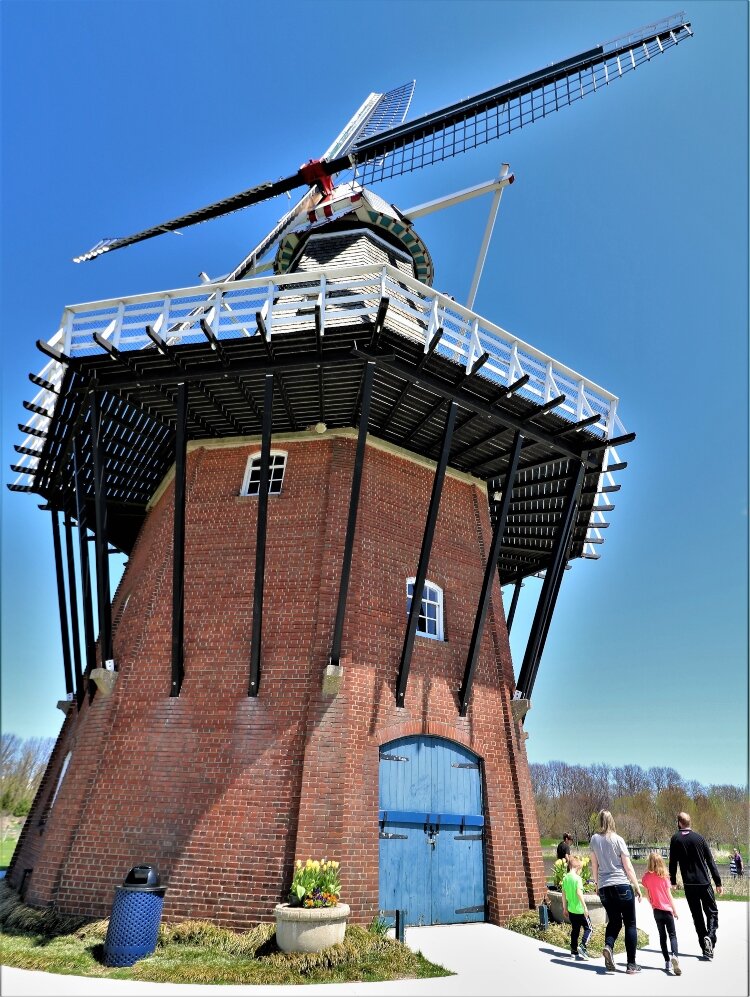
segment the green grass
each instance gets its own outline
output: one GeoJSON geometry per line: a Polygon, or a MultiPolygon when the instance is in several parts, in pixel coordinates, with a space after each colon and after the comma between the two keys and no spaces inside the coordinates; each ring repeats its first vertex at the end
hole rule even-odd
{"type": "MultiPolygon", "coordinates": [[[[538,911],[530,910],[510,920],[505,926],[509,929],[563,949],[570,952],[571,927],[569,924],[552,923],[545,929],[540,928],[538,911]]],[[[587,948],[590,953],[597,956],[601,955],[605,939],[605,925],[598,925],[593,930],[587,948]]],[[[638,928],[637,948],[644,948],[649,942],[649,937],[647,933],[638,928]]],[[[614,946],[614,953],[625,952],[624,937],[621,933],[614,946]]]]}
{"type": "Polygon", "coordinates": [[[18,840],[17,836],[13,836],[0,839],[0,869],[6,869],[9,865],[18,840]]]}
{"type": "Polygon", "coordinates": [[[159,982],[219,984],[271,984],[369,981],[447,976],[452,974],[390,938],[357,925],[348,925],[344,941],[319,953],[286,954],[277,950],[274,924],[259,924],[240,934],[201,920],[161,926],[157,948],[153,955],[128,968],[111,969],[102,965],[103,950],[108,922],[57,914],[53,911],[40,911],[24,906],[6,883],[0,886],[0,924],[3,929],[3,964],[15,967],[62,974],[159,982]]]}

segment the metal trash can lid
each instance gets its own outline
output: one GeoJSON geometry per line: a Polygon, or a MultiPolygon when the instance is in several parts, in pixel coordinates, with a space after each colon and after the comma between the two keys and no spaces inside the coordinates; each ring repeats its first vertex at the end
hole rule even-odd
{"type": "Polygon", "coordinates": [[[125,877],[123,884],[119,889],[145,892],[155,892],[160,891],[164,892],[165,888],[161,886],[160,876],[158,870],[155,866],[147,865],[139,865],[132,868],[125,877]]]}

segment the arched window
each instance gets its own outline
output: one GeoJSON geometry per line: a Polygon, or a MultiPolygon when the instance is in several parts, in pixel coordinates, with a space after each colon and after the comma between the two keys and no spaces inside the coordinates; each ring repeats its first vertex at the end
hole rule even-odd
{"type": "MultiPolygon", "coordinates": [[[[287,459],[287,452],[273,449],[270,454],[269,477],[269,494],[277,494],[281,492],[287,459]]],[[[257,496],[259,492],[261,457],[260,452],[249,456],[240,494],[244,496],[257,496]]]]}
{"type": "MultiPolygon", "coordinates": [[[[428,580],[426,580],[424,586],[420,612],[418,620],[416,634],[422,636],[441,641],[444,639],[443,612],[443,592],[441,588],[428,580]]],[[[407,618],[411,609],[415,578],[407,578],[407,618]]]]}

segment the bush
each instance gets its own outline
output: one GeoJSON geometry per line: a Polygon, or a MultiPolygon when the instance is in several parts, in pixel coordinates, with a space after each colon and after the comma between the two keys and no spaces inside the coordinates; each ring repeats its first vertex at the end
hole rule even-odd
{"type": "MultiPolygon", "coordinates": [[[[551,923],[545,930],[540,927],[538,912],[534,910],[530,910],[510,920],[505,926],[510,930],[570,951],[571,929],[570,924],[563,924],[551,923]]],[[[605,925],[599,925],[594,928],[587,947],[590,953],[601,955],[605,939],[605,925]]],[[[638,936],[637,947],[642,948],[649,944],[649,937],[647,933],[638,928],[638,936]]],[[[624,936],[621,931],[614,948],[615,953],[625,952],[624,936]]]]}

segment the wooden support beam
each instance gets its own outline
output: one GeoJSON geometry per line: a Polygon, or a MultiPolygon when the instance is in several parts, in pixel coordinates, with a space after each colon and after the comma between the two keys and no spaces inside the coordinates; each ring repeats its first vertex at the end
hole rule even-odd
{"type": "Polygon", "coordinates": [[[100,408],[98,394],[92,391],[89,396],[90,442],[92,453],[96,531],[95,536],[97,596],[100,629],[99,637],[102,668],[106,666],[106,662],[112,659],[111,605],[108,554],[106,492],[106,456],[102,447],[100,408]]]}
{"type": "MultiPolygon", "coordinates": [[[[73,462],[76,514],[78,527],[79,559],[81,574],[81,583],[86,664],[85,677],[87,678],[96,666],[96,637],[94,628],[91,577],[88,544],[86,505],[81,477],[82,466],[80,442],[74,438],[73,447],[73,462]]],[[[77,691],[77,703],[80,710],[86,690],[86,682],[82,682],[81,687],[77,691]]]]}
{"type": "Polygon", "coordinates": [[[52,509],[51,514],[58,600],[65,685],[67,695],[72,696],[74,689],[71,663],[70,634],[68,626],[67,606],[59,523],[59,514],[56,509],[52,509]]]}
{"type": "Polygon", "coordinates": [[[565,501],[563,522],[556,539],[550,564],[546,572],[517,683],[517,689],[526,699],[530,699],[541,655],[541,648],[546,636],[564,571],[572,531],[575,521],[578,502],[585,474],[585,461],[588,454],[582,454],[582,460],[565,501]]]}
{"type": "Polygon", "coordinates": [[[64,517],[64,523],[66,547],[68,586],[70,610],[74,676],[76,699],[83,688],[83,679],[82,670],[77,587],[77,582],[75,566],[72,523],[69,515],[66,510],[64,517]]]}
{"type": "Polygon", "coordinates": [[[260,471],[256,541],[255,576],[254,584],[249,696],[256,697],[259,691],[261,674],[261,648],[266,546],[268,496],[270,480],[270,457],[273,411],[274,373],[266,373],[264,381],[264,395],[260,471]]]}
{"type": "Polygon", "coordinates": [[[419,561],[415,579],[404,644],[400,661],[396,687],[396,705],[403,708],[408,680],[411,659],[426,578],[441,496],[450,450],[457,408],[456,401],[451,401],[446,420],[440,458],[435,473],[432,492],[423,537],[419,561]]]}
{"type": "Polygon", "coordinates": [[[176,423],[173,538],[171,670],[170,698],[179,696],[184,674],[184,558],[185,536],[186,498],[187,417],[188,405],[188,385],[183,383],[178,385],[176,423]]]}
{"type": "Polygon", "coordinates": [[[508,468],[506,473],[502,497],[497,515],[490,548],[485,569],[481,591],[468,652],[462,685],[459,694],[460,716],[466,716],[471,690],[489,605],[492,585],[495,575],[497,562],[507,518],[513,482],[517,470],[523,439],[519,430],[515,435],[508,468]]]}
{"type": "Polygon", "coordinates": [[[368,362],[365,366],[357,443],[344,548],[344,552],[332,646],[330,657],[330,664],[336,666],[340,665],[341,648],[349,585],[351,565],[365,451],[375,369],[374,362],[368,362]]]}
{"type": "Polygon", "coordinates": [[[507,618],[506,625],[507,633],[510,634],[516,611],[521,589],[523,585],[523,580],[519,577],[515,583],[511,604],[507,618]]]}

